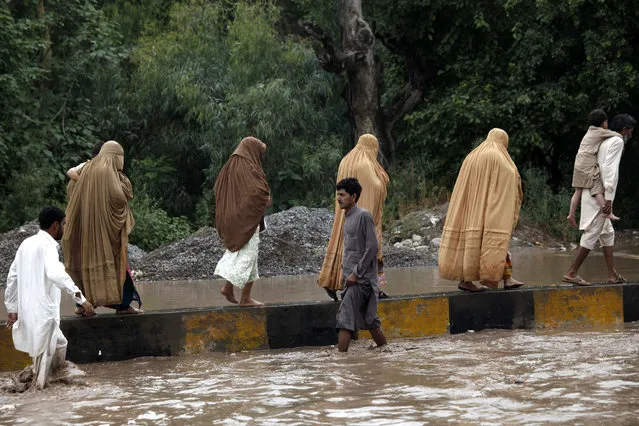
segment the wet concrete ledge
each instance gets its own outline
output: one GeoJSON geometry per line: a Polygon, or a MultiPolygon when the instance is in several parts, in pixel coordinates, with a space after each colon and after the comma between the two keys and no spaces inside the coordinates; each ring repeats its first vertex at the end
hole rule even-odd
{"type": "MultiPolygon", "coordinates": [[[[305,303],[268,305],[262,308],[221,307],[148,312],[139,316],[101,315],[91,319],[63,317],[61,327],[69,342],[68,359],[77,363],[124,360],[145,356],[172,356],[213,351],[232,351],[289,348],[304,346],[324,346],[336,343],[335,317],[339,304],[334,302],[305,303]]],[[[534,287],[515,290],[500,290],[474,294],[457,292],[395,297],[380,301],[379,310],[383,328],[388,338],[412,338],[493,328],[522,329],[568,327],[584,327],[617,324],[639,320],[639,282],[620,285],[597,285],[589,287],[534,287]]],[[[11,371],[21,369],[30,362],[29,356],[14,349],[10,331],[3,327],[0,330],[0,371],[11,371]]]]}

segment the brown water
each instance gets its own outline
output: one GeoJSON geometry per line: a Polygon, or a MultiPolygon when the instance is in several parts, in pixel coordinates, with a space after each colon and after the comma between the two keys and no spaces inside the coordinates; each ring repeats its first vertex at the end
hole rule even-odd
{"type": "Polygon", "coordinates": [[[586,331],[516,331],[494,330],[424,339],[392,341],[386,350],[367,350],[368,340],[357,341],[347,355],[340,354],[333,348],[322,348],[229,354],[211,353],[207,355],[95,364],[79,366],[88,373],[83,385],[55,385],[43,391],[18,395],[0,395],[0,424],[138,425],[285,424],[419,425],[424,424],[540,424],[631,425],[639,422],[639,323],[624,326],[586,331]]]}
{"type": "MultiPolygon", "coordinates": [[[[223,282],[219,280],[191,281],[143,282],[136,284],[144,302],[143,309],[152,310],[198,307],[223,306],[228,304],[219,292],[223,282]]],[[[512,253],[515,277],[526,282],[530,286],[562,285],[561,279],[574,257],[574,252],[561,252],[537,249],[525,249],[512,253]]],[[[254,285],[253,294],[255,298],[266,303],[323,301],[328,299],[325,293],[316,283],[317,275],[273,277],[261,279],[254,285]]],[[[410,295],[442,292],[457,291],[457,283],[441,279],[436,267],[419,267],[415,268],[388,268],[387,273],[388,284],[386,291],[391,295],[410,295]]],[[[580,271],[582,277],[593,282],[606,280],[606,271],[603,256],[598,252],[593,252],[580,271]]],[[[618,271],[628,279],[639,282],[639,254],[621,253],[614,255],[618,271]]],[[[74,302],[63,294],[61,310],[62,315],[73,315],[74,302]]],[[[4,318],[6,314],[4,304],[0,304],[0,318],[4,318]]],[[[99,308],[97,312],[113,312],[104,308],[99,308]]],[[[0,297],[4,298],[4,289],[0,289],[0,297]]]]}

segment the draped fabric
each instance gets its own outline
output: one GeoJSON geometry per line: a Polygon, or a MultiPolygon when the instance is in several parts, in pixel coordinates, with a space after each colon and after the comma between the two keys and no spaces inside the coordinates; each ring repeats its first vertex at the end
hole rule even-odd
{"type": "MultiPolygon", "coordinates": [[[[379,143],[375,135],[365,134],[360,137],[356,146],[344,157],[340,163],[337,176],[337,182],[348,177],[357,178],[362,188],[362,193],[357,203],[359,207],[367,210],[371,213],[375,225],[378,243],[378,250],[377,257],[378,261],[382,261],[382,224],[383,206],[387,193],[388,175],[378,161],[377,156],[379,149],[379,143]]],[[[330,239],[318,281],[319,286],[334,290],[342,290],[342,260],[344,245],[344,232],[343,227],[345,219],[344,213],[335,200],[335,215],[330,239]]]]}
{"type": "Polygon", "coordinates": [[[214,187],[216,206],[215,222],[217,231],[229,251],[236,252],[246,245],[251,238],[262,221],[270,199],[270,190],[261,163],[261,156],[266,150],[266,145],[255,137],[247,137],[240,142],[237,148],[223,167],[218,176],[214,187]]]}
{"type": "Polygon", "coordinates": [[[484,280],[495,282],[503,278],[509,243],[512,231],[518,220],[523,197],[520,175],[507,150],[508,136],[506,132],[500,129],[494,129],[489,132],[487,139],[471,152],[463,162],[452,194],[444,227],[439,253],[439,269],[441,277],[451,280],[468,281],[484,280]]]}
{"type": "Polygon", "coordinates": [[[97,156],[83,167],[79,178],[75,185],[69,188],[69,202],[66,210],[67,222],[62,244],[67,272],[89,300],[94,306],[116,305],[121,303],[128,259],[128,245],[129,235],[134,225],[134,220],[128,204],[133,197],[131,182],[122,172],[124,164],[124,151],[116,141],[110,141],[105,143],[97,156]]]}
{"type": "Polygon", "coordinates": [[[580,144],[578,152],[575,158],[573,174],[572,186],[576,188],[589,188],[591,195],[600,194],[604,192],[603,185],[601,181],[599,167],[597,160],[597,156],[601,143],[608,138],[621,136],[617,132],[599,127],[594,126],[590,126],[583,138],[580,144]]]}

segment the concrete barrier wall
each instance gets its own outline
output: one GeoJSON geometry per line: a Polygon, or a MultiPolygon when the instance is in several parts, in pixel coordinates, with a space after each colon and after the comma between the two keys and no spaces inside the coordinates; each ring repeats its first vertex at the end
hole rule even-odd
{"type": "MultiPolygon", "coordinates": [[[[144,356],[172,356],[213,351],[232,351],[289,348],[304,346],[324,346],[336,343],[335,317],[339,304],[334,302],[269,305],[261,308],[222,307],[149,312],[139,316],[102,315],[89,319],[64,317],[60,325],[69,342],[68,359],[77,363],[124,360],[144,356]]],[[[566,327],[586,327],[615,324],[639,320],[639,283],[586,287],[555,287],[492,291],[472,294],[459,292],[390,298],[380,301],[379,310],[383,328],[388,338],[412,338],[493,328],[524,329],[566,327]]],[[[30,361],[28,355],[14,350],[10,330],[3,327],[0,331],[0,371],[12,371],[25,367],[30,361]]]]}

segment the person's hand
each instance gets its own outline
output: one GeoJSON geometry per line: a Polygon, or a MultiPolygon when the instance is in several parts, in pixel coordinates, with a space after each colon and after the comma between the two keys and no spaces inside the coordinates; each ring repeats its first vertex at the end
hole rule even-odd
{"type": "Polygon", "coordinates": [[[606,200],[603,208],[602,209],[602,213],[607,215],[611,213],[612,211],[612,201],[610,200],[606,200]]]}
{"type": "Polygon", "coordinates": [[[350,274],[350,275],[346,277],[345,282],[346,285],[348,286],[353,285],[357,283],[358,277],[353,273],[350,274]]]}
{"type": "Polygon", "coordinates": [[[90,317],[94,315],[95,313],[93,305],[90,302],[86,301],[82,304],[82,308],[85,310],[84,315],[86,317],[90,317]]]}
{"type": "Polygon", "coordinates": [[[18,314],[16,313],[8,313],[8,317],[6,323],[6,327],[8,328],[12,328],[13,324],[17,321],[18,317],[18,314]]]}

